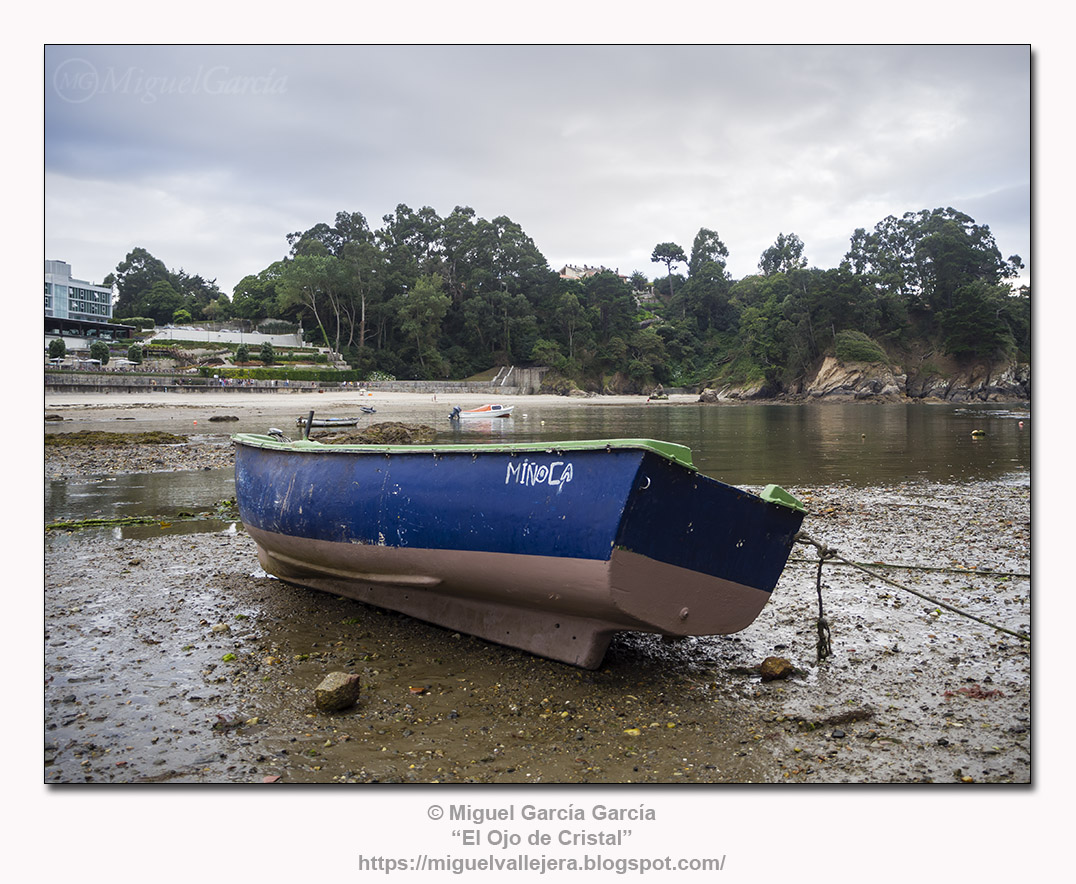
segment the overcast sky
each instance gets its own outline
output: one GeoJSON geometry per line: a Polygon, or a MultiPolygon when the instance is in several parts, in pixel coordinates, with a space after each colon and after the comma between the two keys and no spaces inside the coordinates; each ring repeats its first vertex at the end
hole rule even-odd
{"type": "Polygon", "coordinates": [[[649,256],[657,242],[676,241],[688,252],[700,227],[716,230],[730,251],[728,267],[735,279],[756,271],[760,255],[782,232],[799,235],[811,266],[837,267],[857,226],[870,229],[888,215],[950,206],[989,226],[1004,257],[1019,253],[1031,270],[1031,51],[1025,46],[419,47],[55,46],[45,50],[45,258],[68,261],[76,277],[98,282],[134,247],[144,247],[170,267],[216,280],[223,292],[287,254],[286,234],[333,220],[337,211],[362,212],[374,229],[400,203],[448,215],[458,204],[489,220],[504,214],[522,226],[554,269],[573,262],[662,275],[649,256]]]}

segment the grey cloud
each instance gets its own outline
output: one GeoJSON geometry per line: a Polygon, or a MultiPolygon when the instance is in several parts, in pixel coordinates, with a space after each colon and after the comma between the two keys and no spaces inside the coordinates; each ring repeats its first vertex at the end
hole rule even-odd
{"type": "Polygon", "coordinates": [[[687,248],[700,226],[715,228],[730,248],[730,269],[736,277],[754,271],[760,253],[781,232],[797,232],[817,266],[836,266],[855,227],[871,227],[886,215],[950,205],[991,226],[1004,253],[1030,256],[1030,62],[1027,47],[757,47],[745,46],[421,47],[48,47],[45,68],[46,245],[51,256],[73,261],[76,274],[103,276],[134,246],[146,246],[168,264],[217,279],[225,290],[285,254],[284,234],[333,217],[338,210],[362,211],[374,226],[400,202],[445,213],[466,204],[485,217],[504,214],[521,224],[552,264],[583,261],[657,274],[648,259],[654,243],[674,238],[687,248]],[[91,239],[81,222],[93,210],[79,201],[105,197],[115,201],[91,239]],[[158,237],[160,253],[140,238],[148,230],[158,237]],[[96,75],[97,92],[78,91],[96,75]]]}

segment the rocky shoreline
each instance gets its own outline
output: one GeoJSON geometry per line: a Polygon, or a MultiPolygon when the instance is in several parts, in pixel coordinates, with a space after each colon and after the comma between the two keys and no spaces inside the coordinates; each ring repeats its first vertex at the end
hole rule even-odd
{"type": "Polygon", "coordinates": [[[185,470],[206,470],[230,467],[234,464],[234,449],[227,436],[205,436],[199,438],[187,437],[182,442],[165,442],[153,444],[128,444],[103,442],[53,446],[46,446],[44,469],[45,479],[76,479],[90,476],[185,470]]]}
{"type": "MultiPolygon", "coordinates": [[[[653,636],[622,636],[597,672],[585,672],[339,598],[290,586],[260,573],[251,539],[234,523],[197,536],[50,532],[45,545],[45,782],[263,782],[577,783],[786,782],[823,783],[1029,783],[1031,779],[1031,646],[843,565],[824,567],[823,597],[832,637],[833,657],[818,662],[814,548],[799,546],[770,604],[752,627],[735,635],[666,643],[653,636]],[[332,714],[317,711],[313,691],[334,670],[359,674],[362,687],[355,707],[332,714]],[[763,682],[758,667],[771,655],[791,661],[792,677],[763,682]]],[[[808,533],[904,585],[1011,629],[1030,630],[1030,477],[1018,473],[1003,480],[950,487],[918,482],[875,488],[818,487],[790,489],[808,503],[808,533]]],[[[166,446],[136,446],[109,453],[72,446],[45,452],[47,476],[228,466],[232,448],[221,435],[166,446]]]]}
{"type": "Polygon", "coordinates": [[[698,400],[702,402],[742,401],[843,402],[853,401],[876,402],[919,401],[955,402],[1023,402],[1031,399],[1031,365],[1020,363],[989,364],[983,363],[961,367],[948,365],[944,371],[934,368],[920,368],[908,371],[897,365],[859,362],[842,362],[833,357],[825,357],[812,376],[788,390],[781,390],[763,381],[704,389],[698,400]]]}

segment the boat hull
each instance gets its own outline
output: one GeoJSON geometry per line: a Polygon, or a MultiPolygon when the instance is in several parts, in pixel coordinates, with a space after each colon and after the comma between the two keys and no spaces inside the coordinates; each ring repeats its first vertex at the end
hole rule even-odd
{"type": "Polygon", "coordinates": [[[677,636],[724,634],[745,629],[765,606],[784,566],[804,514],[710,479],[646,447],[526,450],[518,446],[434,446],[420,451],[270,442],[263,437],[237,437],[236,490],[242,520],[258,546],[262,568],[281,579],[395,610],[453,629],[583,667],[598,667],[613,633],[626,630],[677,636]]]}
{"type": "MultiPolygon", "coordinates": [[[[358,425],[358,418],[347,417],[345,418],[314,418],[310,423],[312,428],[354,427],[358,425]]],[[[308,422],[307,417],[299,417],[296,421],[296,426],[305,427],[308,422]]]]}
{"type": "Polygon", "coordinates": [[[454,409],[450,416],[451,420],[464,419],[480,419],[503,418],[511,417],[515,406],[489,405],[485,405],[474,409],[462,410],[458,408],[454,409]]]}

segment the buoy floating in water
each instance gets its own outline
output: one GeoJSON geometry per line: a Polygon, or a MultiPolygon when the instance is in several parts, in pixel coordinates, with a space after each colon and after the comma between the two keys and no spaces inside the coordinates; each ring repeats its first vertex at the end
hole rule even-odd
{"type": "Polygon", "coordinates": [[[981,429],[976,429],[971,432],[972,437],[979,437],[986,436],[986,432],[981,429]]]}

